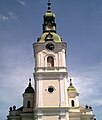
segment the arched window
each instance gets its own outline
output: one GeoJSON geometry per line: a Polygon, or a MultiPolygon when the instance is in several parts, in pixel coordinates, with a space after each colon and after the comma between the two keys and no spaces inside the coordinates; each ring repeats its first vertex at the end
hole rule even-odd
{"type": "Polygon", "coordinates": [[[52,56],[48,56],[50,57],[47,57],[47,67],[54,67],[54,58],[52,56]]]}
{"type": "Polygon", "coordinates": [[[27,108],[30,108],[31,106],[31,104],[29,100],[27,103],[27,108]]]}
{"type": "Polygon", "coordinates": [[[72,107],[76,106],[74,104],[74,100],[72,100],[71,103],[72,107]]]}

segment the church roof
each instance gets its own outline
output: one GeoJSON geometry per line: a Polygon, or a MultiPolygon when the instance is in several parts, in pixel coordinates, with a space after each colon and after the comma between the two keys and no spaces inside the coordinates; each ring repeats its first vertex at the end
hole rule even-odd
{"type": "Polygon", "coordinates": [[[50,11],[48,11],[44,14],[44,18],[51,17],[55,18],[55,14],[50,11]]]}
{"type": "Polygon", "coordinates": [[[34,93],[34,90],[32,86],[31,85],[31,79],[29,79],[29,84],[27,88],[25,89],[25,93],[34,93]]]}
{"type": "Polygon", "coordinates": [[[22,111],[23,110],[23,106],[19,108],[15,111],[22,111]]]}
{"type": "MultiPolygon", "coordinates": [[[[59,35],[53,32],[49,32],[51,33],[52,37],[51,39],[55,42],[58,43],[62,42],[62,40],[59,35]]],[[[42,34],[38,40],[38,43],[44,43],[46,40],[46,36],[50,33],[48,32],[46,32],[42,34]]]]}
{"type": "Polygon", "coordinates": [[[43,31],[42,35],[38,38],[37,42],[39,43],[43,43],[47,41],[46,39],[48,34],[50,33],[51,35],[51,41],[55,41],[53,42],[58,43],[62,42],[62,40],[58,34],[56,32],[56,21],[55,23],[56,19],[55,21],[56,16],[55,15],[51,10],[51,2],[52,1],[48,0],[48,9],[46,13],[44,14],[43,19],[44,17],[43,31]]]}
{"type": "Polygon", "coordinates": [[[71,93],[72,92],[77,92],[76,88],[72,85],[72,79],[70,79],[70,85],[67,90],[67,91],[71,93]]]}

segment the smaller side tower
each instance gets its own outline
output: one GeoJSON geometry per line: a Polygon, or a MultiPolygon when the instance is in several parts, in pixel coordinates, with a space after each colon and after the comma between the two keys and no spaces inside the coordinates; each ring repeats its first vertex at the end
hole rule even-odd
{"type": "Polygon", "coordinates": [[[29,79],[29,83],[27,88],[26,88],[24,93],[23,94],[23,106],[21,106],[21,107],[16,109],[16,108],[15,104],[12,108],[11,106],[9,110],[9,115],[7,116],[7,120],[29,120],[27,119],[32,120],[34,120],[33,112],[35,111],[33,111],[34,105],[34,97],[35,99],[34,94],[34,90],[31,84],[31,79],[29,79]]]}
{"type": "Polygon", "coordinates": [[[68,94],[68,100],[69,114],[69,120],[76,120],[74,119],[79,120],[95,120],[92,108],[90,105],[90,107],[86,105],[85,108],[82,106],[80,106],[79,101],[79,94],[76,89],[73,85],[72,83],[72,79],[70,79],[70,84],[67,90],[68,94]]]}
{"type": "Polygon", "coordinates": [[[31,79],[29,79],[29,84],[27,88],[26,88],[24,93],[23,96],[23,110],[21,114],[21,116],[22,120],[29,120],[27,119],[32,120],[33,120],[33,115],[34,101],[34,90],[32,86],[31,85],[31,79]]]}
{"type": "Polygon", "coordinates": [[[31,85],[31,79],[29,79],[29,84],[27,88],[26,88],[24,93],[23,96],[23,112],[33,112],[34,102],[34,90],[32,86],[31,85]]]}
{"type": "Polygon", "coordinates": [[[73,85],[72,83],[72,79],[70,79],[70,84],[67,90],[68,94],[68,100],[69,114],[69,118],[72,119],[73,117],[73,120],[75,119],[80,120],[81,120],[80,117],[80,112],[79,99],[79,94],[76,89],[73,85]]]}
{"type": "Polygon", "coordinates": [[[73,111],[73,108],[77,108],[78,113],[79,111],[79,94],[76,89],[73,85],[72,83],[72,79],[70,79],[70,85],[67,90],[68,92],[68,104],[71,111],[73,111]]]}

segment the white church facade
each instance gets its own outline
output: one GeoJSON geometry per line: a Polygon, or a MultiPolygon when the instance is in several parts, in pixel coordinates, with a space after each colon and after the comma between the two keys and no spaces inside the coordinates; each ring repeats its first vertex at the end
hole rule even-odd
{"type": "Polygon", "coordinates": [[[68,75],[66,65],[66,53],[67,43],[63,42],[59,35],[56,32],[56,26],[55,15],[52,13],[51,8],[51,3],[52,2],[48,1],[48,8],[47,12],[43,15],[44,20],[43,27],[43,31],[42,35],[38,38],[37,42],[33,44],[34,54],[35,63],[34,74],[34,79],[35,87],[32,87],[31,83],[31,79],[29,79],[29,83],[23,94],[23,104],[20,108],[16,108],[16,106],[10,107],[9,111],[9,115],[7,116],[7,120],[96,120],[94,117],[93,111],[91,106],[84,106],[86,107],[80,106],[79,99],[79,94],[76,89],[73,85],[71,78],[70,81],[68,89],[67,87],[67,83],[68,75]]]}

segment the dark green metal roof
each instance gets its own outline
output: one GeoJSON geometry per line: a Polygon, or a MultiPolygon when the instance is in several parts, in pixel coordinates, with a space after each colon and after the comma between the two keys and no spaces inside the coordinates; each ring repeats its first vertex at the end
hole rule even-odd
{"type": "Polygon", "coordinates": [[[31,85],[31,79],[29,79],[29,84],[27,88],[25,89],[25,93],[34,93],[34,90],[32,86],[31,85]]]}

